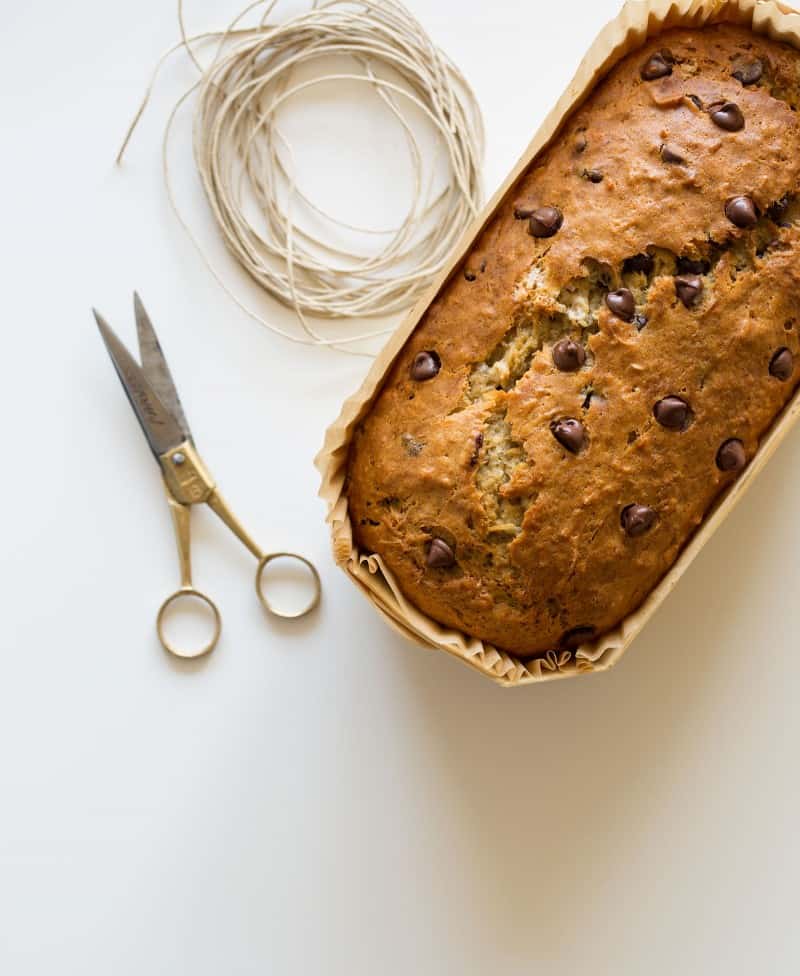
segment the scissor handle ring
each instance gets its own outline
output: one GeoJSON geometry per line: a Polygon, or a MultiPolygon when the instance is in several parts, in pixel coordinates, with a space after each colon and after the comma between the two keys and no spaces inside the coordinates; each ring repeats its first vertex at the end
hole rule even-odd
{"type": "Polygon", "coordinates": [[[218,642],[221,632],[221,618],[218,608],[207,595],[191,587],[184,587],[169,596],[162,604],[158,612],[156,626],[159,639],[164,650],[173,655],[185,659],[191,659],[200,657],[212,651],[218,642]],[[198,649],[189,651],[180,649],[171,643],[166,636],[164,624],[165,614],[172,605],[179,600],[188,597],[198,599],[207,605],[213,613],[214,631],[210,640],[198,649]]]}
{"type": "Polygon", "coordinates": [[[285,619],[298,619],[310,613],[319,603],[321,596],[321,583],[319,574],[313,563],[302,555],[290,552],[276,552],[264,555],[259,561],[255,581],[256,591],[259,599],[266,611],[274,616],[285,619]],[[309,572],[313,587],[313,591],[309,602],[298,610],[294,611],[286,611],[275,606],[270,600],[264,589],[262,577],[265,569],[270,562],[280,558],[286,558],[301,563],[309,572]]]}

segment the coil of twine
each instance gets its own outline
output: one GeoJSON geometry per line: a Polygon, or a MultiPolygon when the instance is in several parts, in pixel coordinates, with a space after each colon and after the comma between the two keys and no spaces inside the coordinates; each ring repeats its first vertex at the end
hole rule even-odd
{"type": "Polygon", "coordinates": [[[182,40],[161,58],[116,160],[120,162],[149,99],[161,64],[176,50],[186,50],[200,73],[198,81],[180,98],[171,111],[164,134],[162,160],[170,204],[217,281],[246,313],[274,332],[296,342],[338,347],[385,333],[387,328],[329,338],[308,317],[346,319],[387,316],[409,307],[428,287],[479,208],[484,136],[481,115],[474,94],[458,68],[433,43],[407,9],[397,0],[323,0],[306,12],[278,24],[267,23],[278,0],[257,0],[240,13],[225,31],[187,36],[181,0],[177,3],[182,40]],[[375,92],[404,131],[412,164],[414,192],[404,220],[391,230],[358,227],[332,217],[303,194],[295,183],[292,148],[277,126],[276,111],[305,89],[343,81],[361,83],[375,92]],[[295,334],[278,327],[242,303],[224,281],[178,208],[169,169],[169,144],[177,114],[185,101],[196,95],[192,142],[196,167],[215,222],[231,255],[266,292],[295,311],[303,330],[295,334]],[[444,155],[446,178],[435,182],[409,115],[416,110],[431,124],[444,155]],[[369,255],[332,242],[336,228],[371,235],[382,243],[369,255]],[[347,70],[320,70],[310,79],[299,81],[293,75],[298,65],[333,56],[340,65],[345,57],[347,70]],[[333,225],[328,235],[301,227],[296,216],[301,209],[315,216],[317,226],[333,225]],[[197,52],[208,44],[217,48],[205,66],[197,52]],[[242,26],[255,11],[260,15],[255,26],[242,26]]]}

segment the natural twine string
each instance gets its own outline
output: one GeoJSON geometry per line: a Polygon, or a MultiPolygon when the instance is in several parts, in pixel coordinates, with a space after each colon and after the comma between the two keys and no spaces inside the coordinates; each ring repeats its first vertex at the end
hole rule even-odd
{"type": "Polygon", "coordinates": [[[279,25],[266,24],[278,0],[255,0],[224,31],[187,36],[181,0],[177,0],[181,40],[160,59],[118,155],[119,162],[148,103],[161,65],[175,50],[186,50],[200,73],[200,79],[175,103],[167,122],[162,147],[162,163],[170,205],[214,278],[244,312],[272,331],[294,342],[338,346],[384,334],[388,328],[328,339],[306,317],[347,318],[390,315],[410,306],[428,287],[479,208],[484,136],[480,111],[470,86],[445,54],[437,49],[407,9],[397,0],[328,0],[279,25]],[[389,229],[360,228],[337,219],[313,203],[295,184],[292,149],[276,125],[276,110],[294,96],[310,87],[340,81],[363,83],[373,89],[401,125],[408,144],[414,179],[413,199],[401,226],[389,229]],[[287,333],[246,306],[227,286],[178,208],[170,173],[169,144],[180,107],[197,93],[193,132],[194,159],[214,219],[231,254],[261,287],[297,314],[304,334],[287,333]],[[300,205],[340,230],[391,238],[376,253],[364,256],[299,226],[294,216],[300,205]],[[414,105],[433,125],[448,169],[444,186],[434,189],[434,166],[427,167],[413,127],[404,110],[414,105]],[[346,56],[362,70],[326,72],[302,82],[292,81],[295,66],[331,56],[346,56]],[[201,62],[196,49],[216,42],[216,50],[207,66],[201,62]],[[241,27],[243,19],[260,7],[264,8],[255,27],[241,27]]]}

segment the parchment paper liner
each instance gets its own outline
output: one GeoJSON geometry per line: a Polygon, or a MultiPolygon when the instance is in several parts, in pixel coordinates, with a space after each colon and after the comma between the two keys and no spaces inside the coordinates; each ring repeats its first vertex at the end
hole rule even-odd
{"type": "Polygon", "coordinates": [[[800,415],[800,390],[775,421],[743,475],[716,502],[675,563],[644,602],[616,628],[575,652],[559,651],[525,663],[465,633],[439,625],[407,600],[378,555],[359,553],[354,547],[344,485],[349,440],[356,425],[368,410],[390,366],[437,293],[462,260],[514,182],[555,135],[562,121],[585,97],[598,79],[624,56],[664,29],[682,26],[700,26],[721,21],[737,23],[800,48],[800,13],[775,0],[629,0],[616,18],[603,29],[590,48],[569,85],[504,183],[500,186],[455,249],[448,267],[398,328],[376,360],[359,390],[344,403],[339,417],[330,427],[315,462],[323,478],[319,494],[327,504],[335,559],[397,631],[424,645],[445,650],[506,687],[607,669],[616,663],[680,578],[705,543],[745,493],[800,415]]]}

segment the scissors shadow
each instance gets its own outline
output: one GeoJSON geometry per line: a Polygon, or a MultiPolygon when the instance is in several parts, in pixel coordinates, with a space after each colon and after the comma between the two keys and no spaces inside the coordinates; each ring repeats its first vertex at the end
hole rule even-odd
{"type": "Polygon", "coordinates": [[[155,652],[163,658],[170,669],[177,674],[186,675],[194,674],[205,671],[210,665],[215,652],[207,653],[199,657],[187,658],[179,657],[164,650],[157,638],[154,642],[155,652]]]}

